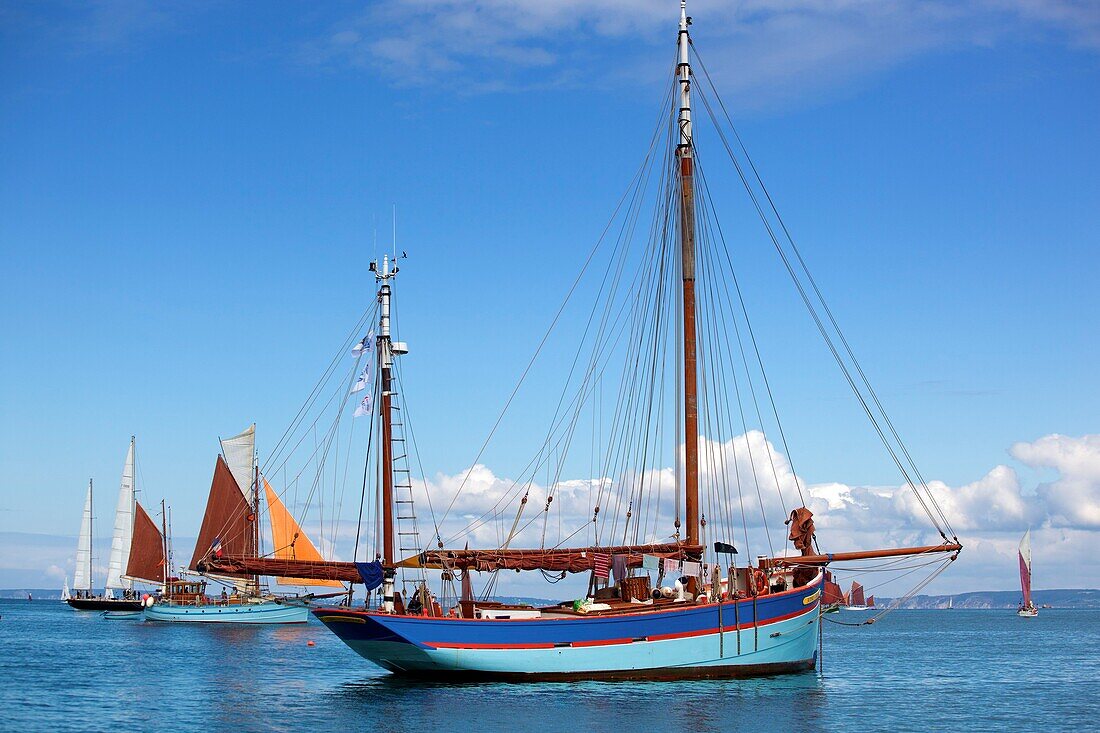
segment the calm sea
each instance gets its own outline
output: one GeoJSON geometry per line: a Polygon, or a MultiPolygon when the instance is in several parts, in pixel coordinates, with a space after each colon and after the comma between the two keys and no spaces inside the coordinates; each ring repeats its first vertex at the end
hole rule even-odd
{"type": "MultiPolygon", "coordinates": [[[[453,731],[626,732],[658,730],[755,730],[770,733],[824,731],[1088,731],[1100,729],[1100,611],[1043,610],[1038,619],[1019,619],[1010,611],[897,611],[870,628],[826,625],[823,672],[758,680],[680,683],[408,684],[379,671],[346,648],[319,624],[285,627],[174,625],[105,620],[94,614],[77,613],[57,601],[0,601],[0,730],[262,731],[453,731]]],[[[847,621],[860,615],[846,612],[831,617],[847,621]]]]}

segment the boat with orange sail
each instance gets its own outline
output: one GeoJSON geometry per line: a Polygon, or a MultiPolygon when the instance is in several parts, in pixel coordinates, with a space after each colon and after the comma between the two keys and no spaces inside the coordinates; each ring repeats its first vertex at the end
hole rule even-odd
{"type": "MultiPolygon", "coordinates": [[[[257,557],[261,551],[260,510],[266,499],[275,557],[299,558],[312,562],[323,562],[323,558],[295,521],[255,464],[255,424],[238,435],[221,441],[222,452],[217,456],[206,508],[189,569],[197,574],[208,559],[232,555],[244,558],[257,557]],[[241,490],[241,482],[245,482],[246,490],[241,490]]],[[[145,619],[149,621],[270,624],[305,623],[309,617],[309,602],[315,598],[314,594],[292,595],[270,592],[256,575],[242,577],[200,573],[191,577],[165,577],[163,594],[146,599],[145,619]],[[223,589],[221,596],[207,594],[208,580],[233,588],[231,593],[223,589]]],[[[281,585],[339,588],[342,595],[344,586],[337,581],[280,577],[276,581],[281,585]]]]}

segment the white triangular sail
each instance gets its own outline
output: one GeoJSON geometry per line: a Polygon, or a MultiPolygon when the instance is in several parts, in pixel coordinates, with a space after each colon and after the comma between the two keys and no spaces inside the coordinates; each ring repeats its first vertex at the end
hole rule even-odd
{"type": "Polygon", "coordinates": [[[250,506],[255,506],[254,466],[255,444],[255,423],[237,436],[221,440],[222,452],[230,471],[250,506]]]}
{"type": "Polygon", "coordinates": [[[64,581],[61,598],[62,601],[70,600],[71,596],[67,578],[64,581]]]}
{"type": "Polygon", "coordinates": [[[105,586],[107,590],[132,588],[133,582],[123,576],[128,563],[132,541],[135,495],[134,468],[134,457],[135,447],[133,437],[129,447],[121,479],[113,531],[107,578],[105,586]]]}
{"type": "Polygon", "coordinates": [[[86,591],[91,590],[92,540],[92,485],[90,481],[83,513],[76,555],[73,589],[86,591]]]}

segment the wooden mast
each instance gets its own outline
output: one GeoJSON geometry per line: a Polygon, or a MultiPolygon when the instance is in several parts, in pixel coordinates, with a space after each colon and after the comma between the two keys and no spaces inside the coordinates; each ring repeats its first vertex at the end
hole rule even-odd
{"type": "Polygon", "coordinates": [[[681,0],[681,15],[678,39],[679,59],[677,67],[680,87],[680,104],[678,117],[679,139],[676,152],[680,165],[680,235],[682,266],[684,384],[685,496],[686,541],[691,546],[699,543],[698,431],[697,365],[696,346],[695,289],[695,228],[693,174],[693,158],[690,93],[689,32],[690,19],[686,13],[686,0],[681,0]]]}
{"type": "MultiPolygon", "coordinates": [[[[252,540],[253,544],[252,551],[253,556],[260,557],[260,496],[258,478],[258,461],[256,457],[255,450],[253,450],[253,481],[252,524],[252,540]]],[[[260,594],[260,575],[254,575],[252,582],[254,595],[258,597],[260,594]]]]}
{"type": "Polygon", "coordinates": [[[390,305],[391,289],[388,281],[399,271],[395,264],[391,270],[389,257],[384,255],[380,268],[371,263],[381,284],[379,291],[380,311],[379,334],[377,338],[377,353],[381,374],[381,397],[380,402],[381,438],[382,518],[382,540],[383,564],[387,567],[392,567],[395,561],[394,522],[392,422],[392,362],[393,358],[390,328],[390,305]]]}
{"type": "Polygon", "coordinates": [[[163,563],[163,573],[164,593],[168,593],[169,574],[170,568],[167,523],[167,515],[166,511],[165,500],[161,499],[162,511],[162,546],[164,562],[163,563]]]}

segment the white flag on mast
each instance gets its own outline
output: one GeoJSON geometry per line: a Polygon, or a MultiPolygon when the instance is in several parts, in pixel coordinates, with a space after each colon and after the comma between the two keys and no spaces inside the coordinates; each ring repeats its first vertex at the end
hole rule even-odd
{"type": "Polygon", "coordinates": [[[363,390],[371,383],[371,363],[364,367],[364,368],[351,390],[353,394],[363,390]]]}
{"type": "Polygon", "coordinates": [[[374,337],[373,329],[359,342],[352,348],[352,355],[358,357],[371,350],[374,337]]]}
{"type": "Polygon", "coordinates": [[[372,393],[368,392],[363,398],[359,406],[355,411],[353,415],[355,417],[362,417],[371,414],[372,393]]]}

